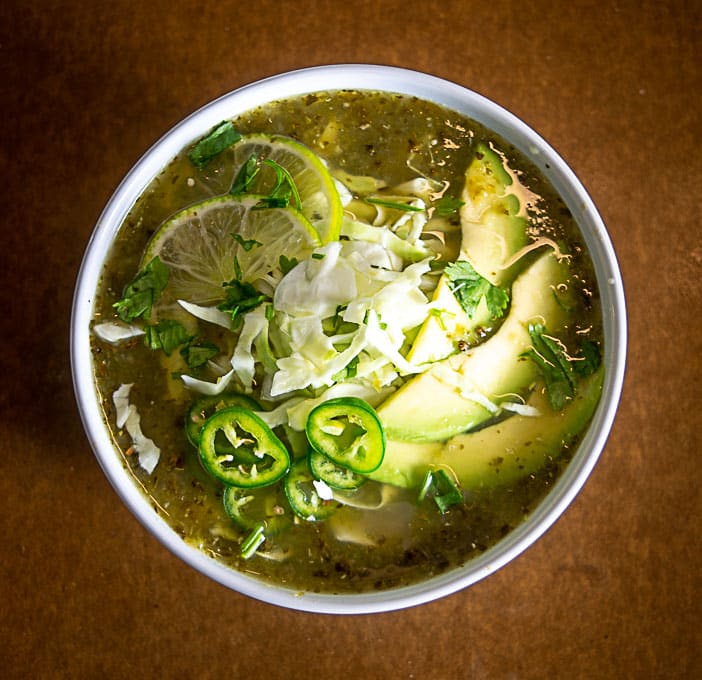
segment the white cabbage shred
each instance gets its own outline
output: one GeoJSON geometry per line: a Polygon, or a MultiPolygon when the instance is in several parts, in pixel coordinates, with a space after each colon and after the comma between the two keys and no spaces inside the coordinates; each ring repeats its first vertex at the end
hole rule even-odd
{"type": "Polygon", "coordinates": [[[116,424],[118,428],[125,428],[132,439],[132,445],[138,456],[139,465],[150,475],[160,460],[160,450],[151,439],[145,436],[141,429],[140,416],[135,405],[130,403],[129,396],[133,383],[121,385],[113,394],[113,401],[116,412],[116,424]]]}
{"type": "Polygon", "coordinates": [[[197,305],[184,300],[178,300],[178,304],[186,311],[196,318],[222,327],[227,329],[231,329],[231,315],[215,307],[210,307],[197,305]]]}
{"type": "Polygon", "coordinates": [[[93,328],[94,333],[101,339],[112,344],[117,344],[123,341],[144,335],[144,330],[138,326],[133,324],[128,324],[118,321],[110,321],[96,324],[93,328]]]}

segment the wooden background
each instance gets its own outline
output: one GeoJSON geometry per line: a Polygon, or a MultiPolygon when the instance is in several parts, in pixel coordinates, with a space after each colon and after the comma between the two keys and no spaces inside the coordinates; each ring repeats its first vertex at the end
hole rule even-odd
{"type": "Polygon", "coordinates": [[[0,290],[2,321],[0,356],[0,663],[5,677],[258,678],[702,678],[699,596],[702,559],[700,333],[702,253],[700,242],[700,24],[699,2],[505,0],[234,2],[5,0],[0,9],[0,152],[2,211],[0,290]],[[81,427],[72,394],[68,354],[68,329],[72,291],[82,253],[98,215],[114,188],[143,151],[182,117],[218,95],[259,78],[298,67],[343,62],[391,64],[429,72],[469,87],[505,106],[537,130],[568,160],[600,208],[620,259],[629,305],[630,349],[623,401],[609,444],[585,488],[558,523],[532,548],[490,578],[443,600],[409,610],[369,616],[337,617],[296,613],[250,600],[207,580],[171,555],[121,506],[95,460],[81,427]]]}

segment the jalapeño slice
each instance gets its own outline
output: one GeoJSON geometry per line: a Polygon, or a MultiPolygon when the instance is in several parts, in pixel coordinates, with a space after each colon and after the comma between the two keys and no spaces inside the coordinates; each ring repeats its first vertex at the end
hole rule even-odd
{"type": "Polygon", "coordinates": [[[332,488],[336,489],[353,490],[358,488],[366,481],[366,477],[356,473],[345,467],[338,465],[326,456],[311,448],[308,454],[309,460],[309,467],[314,477],[324,482],[332,488]]]}
{"type": "Polygon", "coordinates": [[[244,488],[232,486],[225,487],[223,498],[224,509],[228,516],[241,528],[247,530],[254,530],[259,524],[263,524],[266,536],[273,536],[288,528],[292,523],[292,517],[280,485],[273,485],[263,488],[244,488]]]}
{"type": "Polygon", "coordinates": [[[217,411],[223,408],[235,406],[246,408],[253,411],[261,410],[260,406],[252,397],[236,392],[224,392],[218,395],[204,395],[196,399],[191,405],[186,414],[185,423],[185,431],[190,442],[196,447],[199,443],[200,431],[205,421],[217,411]]]}
{"type": "Polygon", "coordinates": [[[276,482],[286,474],[290,465],[290,456],[285,446],[264,421],[250,410],[240,407],[229,407],[217,411],[205,421],[201,430],[198,451],[203,465],[210,474],[227,485],[248,488],[267,486],[276,482]],[[227,445],[223,448],[220,441],[222,434],[227,445]]]}
{"type": "Polygon", "coordinates": [[[293,465],[283,483],[284,491],[288,499],[291,509],[300,517],[308,521],[320,521],[326,519],[337,509],[338,505],[335,501],[322,499],[314,486],[315,479],[310,470],[307,458],[300,458],[293,465]]]}
{"type": "Polygon", "coordinates": [[[313,448],[337,464],[359,474],[367,474],[377,469],[383,460],[385,448],[385,436],[383,428],[373,408],[366,401],[353,397],[344,397],[329,400],[318,405],[310,412],[306,425],[306,431],[308,439],[313,448]]]}

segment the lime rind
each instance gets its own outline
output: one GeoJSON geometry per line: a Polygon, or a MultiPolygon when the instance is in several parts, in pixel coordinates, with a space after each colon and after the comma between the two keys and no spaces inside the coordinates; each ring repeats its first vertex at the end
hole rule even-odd
{"type": "Polygon", "coordinates": [[[302,260],[322,243],[317,232],[302,213],[292,208],[260,208],[260,196],[246,195],[234,197],[228,195],[207,200],[182,210],[164,223],[152,238],[145,251],[142,265],[158,256],[170,269],[169,281],[156,307],[157,311],[174,307],[179,299],[201,305],[214,305],[222,301],[224,294],[223,284],[235,278],[251,283],[261,289],[274,287],[283,274],[280,268],[280,256],[302,260]]]}
{"type": "MultiPolygon", "coordinates": [[[[333,177],[324,162],[305,145],[291,138],[278,135],[255,134],[243,137],[234,147],[235,176],[241,166],[255,153],[260,159],[269,158],[285,168],[293,178],[301,199],[301,212],[305,215],[319,235],[323,244],[339,239],[343,212],[343,206],[333,177]]],[[[260,180],[255,186],[256,193],[267,194],[272,187],[272,177],[269,173],[268,180],[260,180]]]]}

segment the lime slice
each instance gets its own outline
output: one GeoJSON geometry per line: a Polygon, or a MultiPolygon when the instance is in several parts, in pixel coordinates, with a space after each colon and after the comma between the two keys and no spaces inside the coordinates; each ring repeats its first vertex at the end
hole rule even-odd
{"type": "Polygon", "coordinates": [[[270,292],[283,275],[280,266],[281,255],[290,260],[307,258],[320,243],[319,237],[307,219],[298,211],[291,208],[264,208],[256,207],[261,197],[247,195],[236,198],[229,196],[213,198],[189,207],[166,221],[153,236],[146,249],[142,261],[142,267],[157,255],[170,269],[169,281],[154,311],[159,315],[167,308],[173,309],[180,298],[202,306],[210,306],[222,301],[224,296],[223,284],[238,276],[264,292],[270,292]]]}
{"type": "MultiPolygon", "coordinates": [[[[254,153],[261,160],[268,158],[274,161],[288,171],[292,177],[301,199],[301,211],[308,219],[318,233],[323,243],[339,239],[343,210],[339,195],[333,178],[323,161],[306,146],[290,138],[282,136],[257,134],[245,136],[233,146],[235,164],[234,177],[242,166],[254,153]]],[[[271,168],[263,167],[249,190],[255,194],[268,195],[275,184],[275,173],[271,168]]]]}

